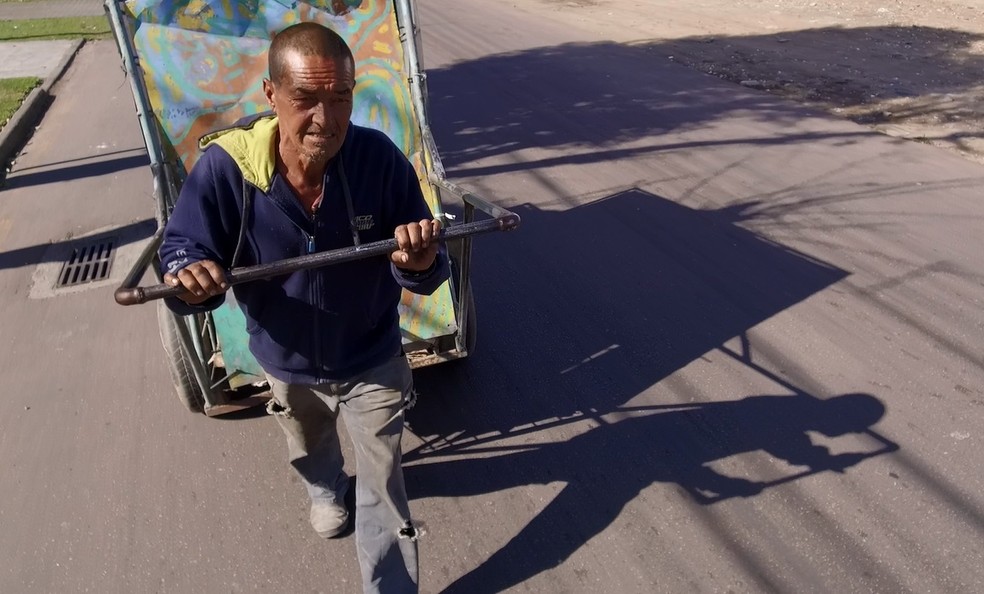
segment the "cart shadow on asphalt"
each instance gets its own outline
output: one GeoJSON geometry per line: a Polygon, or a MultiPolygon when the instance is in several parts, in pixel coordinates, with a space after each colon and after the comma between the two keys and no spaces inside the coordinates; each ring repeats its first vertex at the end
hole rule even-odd
{"type": "Polygon", "coordinates": [[[561,213],[520,207],[524,228],[492,248],[480,243],[474,255],[479,338],[476,356],[458,364],[418,370],[415,375],[421,400],[408,416],[409,427],[425,443],[405,456],[407,486],[412,498],[474,496],[534,484],[564,483],[556,497],[494,555],[450,586],[453,593],[502,591],[560,563],[615,521],[625,506],[654,483],[672,483],[699,506],[758,494],[766,489],[825,471],[841,472],[867,458],[899,449],[872,429],[886,411],[880,400],[871,394],[813,395],[753,361],[747,331],[846,277],[846,272],[767,240],[739,226],[744,207],[699,212],[636,188],[561,213]],[[776,393],[744,395],[678,392],[673,385],[650,390],[673,373],[710,354],[767,378],[777,386],[776,393]],[[872,449],[834,453],[812,439],[817,434],[830,437],[863,433],[872,449]],[[794,468],[777,477],[772,463],[747,466],[737,476],[726,460],[760,450],[794,468]],[[657,401],[653,394],[673,395],[673,401],[657,401]],[[725,346],[741,336],[741,349],[725,346]]]}

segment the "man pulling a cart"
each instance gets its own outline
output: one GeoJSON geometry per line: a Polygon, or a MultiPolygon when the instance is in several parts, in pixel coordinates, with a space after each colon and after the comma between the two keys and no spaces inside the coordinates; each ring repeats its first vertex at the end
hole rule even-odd
{"type": "Polygon", "coordinates": [[[250,350],[267,374],[273,395],[270,408],[286,435],[290,462],[311,495],[310,523],[318,534],[329,539],[346,531],[349,513],[343,502],[348,485],[336,424],[342,416],[353,441],[357,470],[355,535],[365,592],[417,592],[417,530],[411,519],[401,466],[402,413],[411,396],[411,372],[402,352],[398,310],[401,288],[423,295],[433,293],[449,276],[448,258],[436,239],[442,225],[429,212],[413,167],[384,133],[350,124],[355,78],[354,56],[340,36],[317,23],[301,23],[276,34],[269,51],[269,78],[262,83],[271,111],[202,138],[203,155],[189,174],[165,230],[160,256],[166,283],[187,291],[167,304],[178,314],[198,313],[220,306],[229,287],[224,272],[234,266],[250,266],[395,237],[400,248],[388,256],[295,272],[287,276],[237,285],[234,294],[246,318],[250,350]]]}

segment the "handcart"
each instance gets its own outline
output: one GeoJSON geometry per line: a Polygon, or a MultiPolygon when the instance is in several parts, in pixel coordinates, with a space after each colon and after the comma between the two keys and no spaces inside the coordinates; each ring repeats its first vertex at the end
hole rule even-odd
{"type": "MultiPolygon", "coordinates": [[[[472,238],[478,234],[516,229],[520,217],[447,181],[427,119],[427,100],[414,0],[248,0],[107,0],[105,5],[131,86],[153,176],[158,229],[114,295],[118,304],[131,305],[175,295],[181,290],[161,284],[139,287],[149,265],[161,281],[157,253],[165,226],[186,175],[199,157],[198,138],[267,108],[261,85],[267,70],[267,51],[274,33],[304,20],[319,22],[340,33],[355,53],[357,82],[352,122],[382,130],[401,148],[416,169],[423,193],[433,213],[445,225],[442,234],[452,262],[452,277],[430,297],[404,292],[399,306],[404,347],[413,368],[468,357],[476,343],[476,312],[470,284],[472,238]],[[459,221],[444,207],[453,205],[459,221]]],[[[248,350],[245,320],[231,290],[224,304],[210,313],[178,317],[157,300],[161,337],[176,392],[188,409],[214,416],[254,406],[269,399],[264,373],[248,350]]],[[[303,269],[380,256],[397,248],[393,239],[232,270],[227,274],[231,284],[265,279],[303,269]]]]}

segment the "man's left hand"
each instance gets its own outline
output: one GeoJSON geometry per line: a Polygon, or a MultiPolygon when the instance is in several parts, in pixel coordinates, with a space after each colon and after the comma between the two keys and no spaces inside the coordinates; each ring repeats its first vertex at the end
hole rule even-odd
{"type": "Polygon", "coordinates": [[[398,244],[399,249],[391,253],[390,259],[399,269],[414,272],[426,271],[432,266],[438,253],[439,243],[438,239],[441,228],[441,221],[424,219],[419,222],[411,223],[397,227],[394,234],[398,244]]]}

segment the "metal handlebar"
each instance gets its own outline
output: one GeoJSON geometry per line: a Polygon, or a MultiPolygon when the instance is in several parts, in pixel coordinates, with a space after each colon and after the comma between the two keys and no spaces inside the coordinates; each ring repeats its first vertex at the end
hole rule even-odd
{"type": "MultiPolygon", "coordinates": [[[[395,238],[365,244],[301,256],[270,263],[238,268],[228,272],[226,276],[229,286],[289,274],[296,271],[343,263],[391,253],[399,248],[395,238]]],[[[181,295],[186,290],[182,287],[162,284],[144,287],[137,287],[141,274],[130,273],[113,295],[119,305],[131,305],[142,304],[152,300],[181,295]]],[[[504,215],[497,218],[452,226],[441,231],[439,241],[444,242],[487,233],[517,229],[521,221],[520,216],[507,210],[504,215]]],[[[162,235],[160,230],[152,242],[144,251],[134,270],[144,270],[156,252],[156,247],[162,235]]]]}

